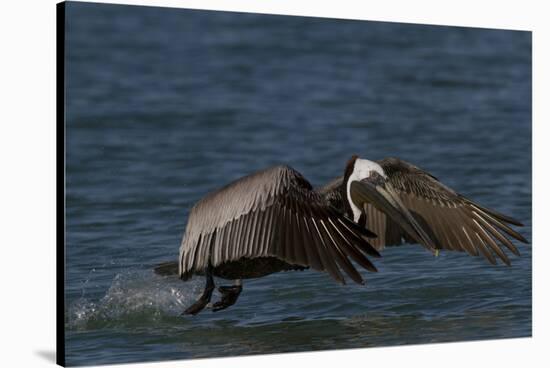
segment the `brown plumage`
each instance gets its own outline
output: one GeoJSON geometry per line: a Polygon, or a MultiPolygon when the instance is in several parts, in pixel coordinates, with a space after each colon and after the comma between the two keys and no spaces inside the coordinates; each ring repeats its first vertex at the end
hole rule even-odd
{"type": "MultiPolygon", "coordinates": [[[[315,270],[328,272],[337,282],[344,283],[346,274],[357,283],[363,283],[363,279],[349,259],[370,271],[377,271],[366,255],[378,256],[377,252],[364,237],[371,234],[330,206],[302,175],[288,166],[276,166],[242,178],[204,197],[192,208],[180,249],[179,274],[185,280],[211,266],[215,275],[217,267],[230,262],[237,268],[242,267],[246,260],[270,257],[279,260],[282,269],[310,267],[315,270]]],[[[239,278],[248,277],[244,272],[239,278]]],[[[231,271],[235,276],[239,271],[231,271]]]]}
{"type": "MultiPolygon", "coordinates": [[[[387,158],[376,162],[382,167],[387,177],[387,181],[398,194],[402,202],[434,242],[437,249],[443,249],[466,252],[472,256],[483,255],[492,263],[496,263],[496,256],[509,266],[511,261],[501,247],[507,248],[513,253],[519,256],[519,252],[509,239],[511,237],[526,243],[526,239],[508,225],[523,226],[517,220],[486,208],[461,195],[443,184],[427,172],[411,164],[396,158],[387,158]]],[[[365,203],[362,210],[366,216],[366,227],[379,236],[370,243],[380,251],[386,246],[400,244],[404,241],[409,242],[417,242],[405,230],[372,203],[365,203]]],[[[330,204],[343,211],[347,202],[345,195],[344,178],[340,176],[318,190],[330,204]]]]}

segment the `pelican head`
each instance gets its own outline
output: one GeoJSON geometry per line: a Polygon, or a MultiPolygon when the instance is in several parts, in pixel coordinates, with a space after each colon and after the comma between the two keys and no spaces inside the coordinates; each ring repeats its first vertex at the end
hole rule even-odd
{"type": "Polygon", "coordinates": [[[351,184],[354,182],[369,181],[372,183],[377,182],[381,185],[386,181],[387,177],[382,167],[376,162],[365,159],[361,159],[357,155],[353,155],[346,165],[346,169],[344,177],[344,182],[346,186],[346,194],[352,213],[354,221],[357,223],[362,212],[363,202],[354,201],[351,195],[351,184]]]}
{"type": "Polygon", "coordinates": [[[403,203],[398,193],[388,179],[388,175],[380,165],[376,162],[365,159],[361,159],[357,155],[353,155],[347,164],[344,179],[347,200],[354,222],[364,226],[365,206],[370,203],[379,210],[387,214],[391,217],[406,231],[427,247],[430,251],[435,252],[436,247],[433,241],[403,203]]]}

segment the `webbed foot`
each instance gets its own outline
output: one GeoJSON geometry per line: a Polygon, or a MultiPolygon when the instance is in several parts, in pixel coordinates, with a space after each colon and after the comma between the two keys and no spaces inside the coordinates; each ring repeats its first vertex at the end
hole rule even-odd
{"type": "Polygon", "coordinates": [[[221,300],[213,304],[213,312],[219,311],[225,309],[234,304],[237,300],[239,296],[242,291],[242,285],[238,285],[230,286],[220,286],[218,289],[222,295],[221,300]]]}

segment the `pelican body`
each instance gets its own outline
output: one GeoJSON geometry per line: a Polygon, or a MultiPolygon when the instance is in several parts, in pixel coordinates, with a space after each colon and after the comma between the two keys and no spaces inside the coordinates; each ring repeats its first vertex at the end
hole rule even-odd
{"type": "Polygon", "coordinates": [[[209,303],[215,286],[213,276],[234,281],[234,285],[218,287],[223,297],[213,305],[213,311],[224,309],[235,303],[242,290],[242,279],[262,277],[275,272],[310,269],[328,273],[335,281],[345,284],[345,276],[360,284],[365,283],[356,266],[372,272],[378,271],[368,257],[380,257],[379,251],[390,245],[396,245],[406,242],[420,244],[433,253],[442,249],[466,252],[473,256],[483,254],[492,264],[496,263],[495,255],[509,266],[510,261],[502,246],[519,256],[519,252],[508,237],[528,242],[508,225],[522,226],[517,220],[481,206],[440,183],[434,176],[407,162],[394,158],[372,161],[361,159],[354,155],[347,163],[343,175],[316,190],[300,173],[288,166],[281,165],[262,170],[241,178],[207,195],[196,203],[191,210],[180,248],[178,263],[168,262],[157,266],[156,273],[166,275],[176,272],[184,282],[196,274],[206,276],[205,289],[198,301],[185,310],[183,314],[197,314],[209,303]]]}

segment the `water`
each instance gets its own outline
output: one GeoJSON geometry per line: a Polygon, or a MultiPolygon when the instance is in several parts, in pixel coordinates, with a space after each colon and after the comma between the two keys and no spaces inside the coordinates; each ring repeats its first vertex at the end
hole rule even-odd
{"type": "Polygon", "coordinates": [[[445,251],[436,258],[416,244],[387,249],[376,262],[379,274],[363,272],[368,284],[339,286],[325,274],[309,271],[278,274],[245,283],[238,304],[218,314],[207,310],[195,317],[179,317],[180,312],[198,297],[204,280],[199,277],[187,283],[154,275],[151,265],[176,258],[190,207],[207,192],[248,173],[278,163],[289,163],[317,186],[343,173],[345,161],[354,153],[369,159],[398,156],[430,171],[448,185],[483,204],[520,219],[525,225],[520,232],[531,241],[531,38],[530,33],[279,16],[69,3],[67,13],[67,274],[66,297],[67,364],[72,365],[112,363],[409,344],[531,336],[531,246],[518,245],[523,255],[512,258],[512,267],[490,265],[483,259],[445,251]]]}

